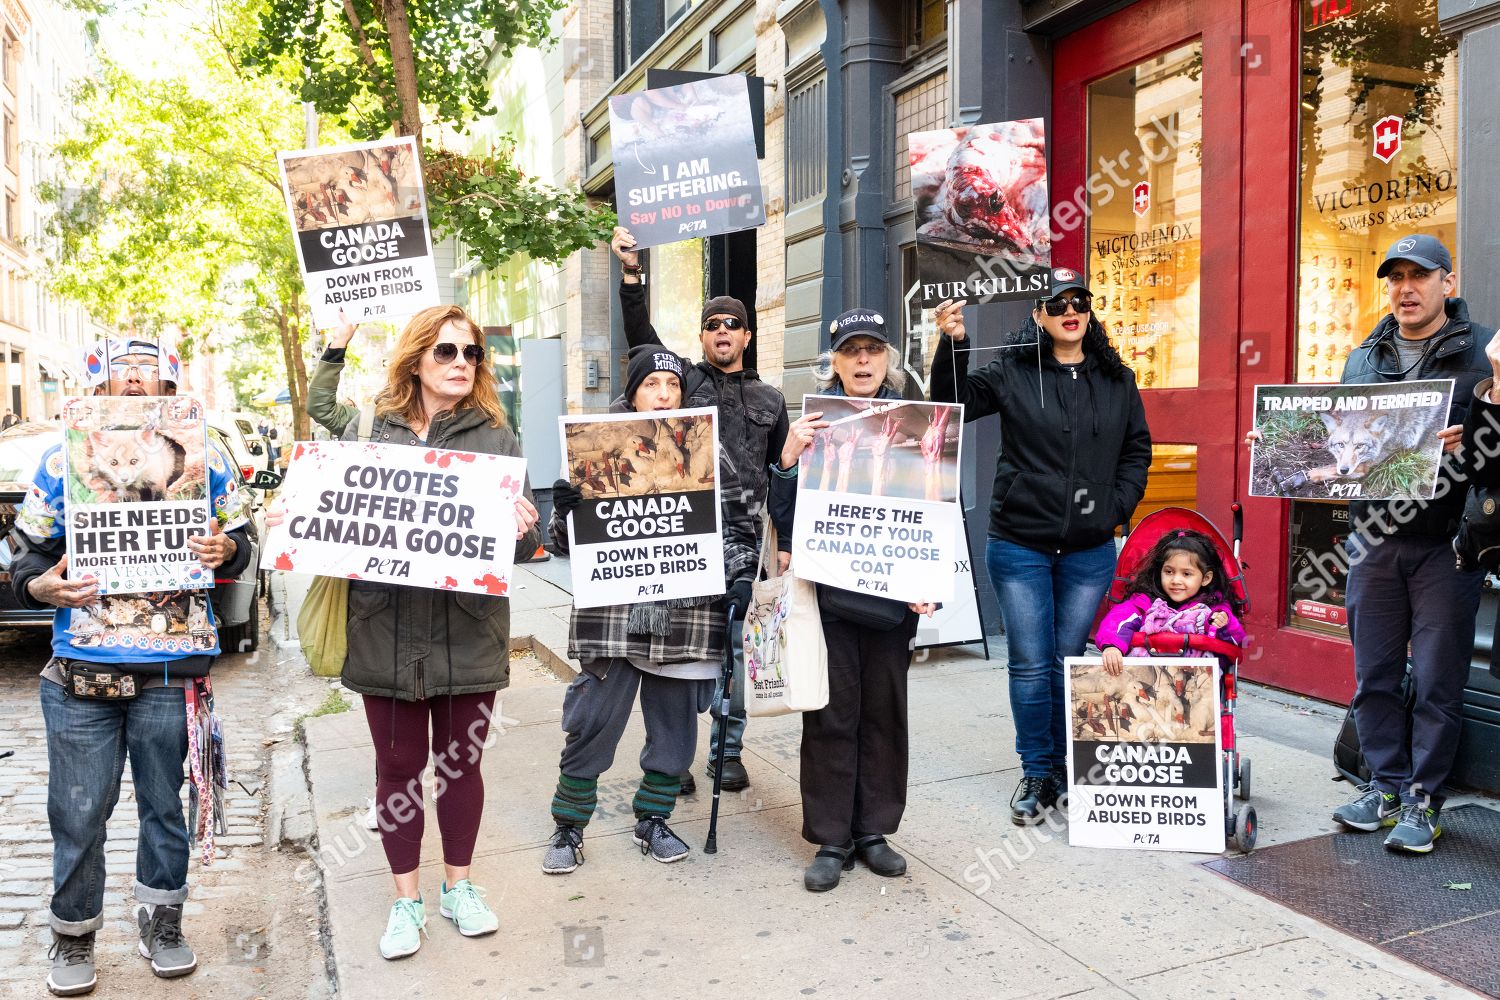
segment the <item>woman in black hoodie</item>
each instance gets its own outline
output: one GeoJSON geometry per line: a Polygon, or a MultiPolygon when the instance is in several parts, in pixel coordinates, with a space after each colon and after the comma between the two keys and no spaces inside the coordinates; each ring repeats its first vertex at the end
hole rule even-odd
{"type": "Polygon", "coordinates": [[[1065,789],[1067,717],[1062,672],[1064,657],[1083,655],[1096,610],[1114,574],[1116,526],[1128,519],[1143,495],[1151,456],[1151,441],[1133,372],[1124,365],[1092,311],[1090,293],[1078,272],[1058,267],[1052,271],[1052,298],[1038,303],[1029,322],[991,362],[971,373],[961,302],[944,302],[936,310],[941,337],[931,367],[931,400],[964,404],[966,422],[997,412],[1003,418],[985,558],[1008,633],[1010,698],[1023,777],[1011,801],[1012,820],[1019,825],[1037,823],[1065,789]]]}

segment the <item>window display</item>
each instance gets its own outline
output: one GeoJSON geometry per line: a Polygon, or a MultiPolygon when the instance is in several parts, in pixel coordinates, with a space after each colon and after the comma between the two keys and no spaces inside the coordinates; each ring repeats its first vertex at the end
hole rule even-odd
{"type": "Polygon", "coordinates": [[[1091,84],[1089,88],[1089,162],[1092,168],[1088,269],[1097,314],[1143,390],[1198,386],[1200,240],[1201,235],[1202,45],[1197,40],[1091,84]]]}
{"type": "Polygon", "coordinates": [[[1347,505],[1312,501],[1291,501],[1287,618],[1290,625],[1347,639],[1349,634],[1345,604],[1347,564],[1342,547],[1349,532],[1349,514],[1347,505]]]}
{"type": "Polygon", "coordinates": [[[701,312],[704,300],[704,239],[691,239],[653,247],[648,252],[648,280],[655,291],[648,295],[651,323],[666,346],[684,358],[700,358],[701,312]]]}

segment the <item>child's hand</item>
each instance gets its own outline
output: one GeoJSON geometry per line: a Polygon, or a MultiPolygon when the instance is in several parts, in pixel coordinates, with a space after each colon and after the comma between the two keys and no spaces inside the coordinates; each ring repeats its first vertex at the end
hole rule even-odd
{"type": "Polygon", "coordinates": [[[1225,612],[1221,611],[1215,613],[1211,616],[1210,623],[1216,629],[1222,629],[1227,625],[1228,617],[1225,612]]]}
{"type": "Polygon", "coordinates": [[[1107,646],[1102,651],[1102,656],[1105,672],[1111,676],[1119,676],[1123,670],[1123,657],[1120,650],[1112,646],[1107,646]]]}

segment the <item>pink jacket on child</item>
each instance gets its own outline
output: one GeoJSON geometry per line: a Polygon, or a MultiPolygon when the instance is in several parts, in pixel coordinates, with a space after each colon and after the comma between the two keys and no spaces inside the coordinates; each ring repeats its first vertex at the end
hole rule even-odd
{"type": "MultiPolygon", "coordinates": [[[[1220,601],[1210,605],[1201,601],[1192,602],[1180,608],[1174,608],[1168,601],[1138,592],[1111,608],[1101,621],[1094,641],[1100,649],[1112,646],[1129,655],[1132,637],[1138,632],[1149,635],[1163,633],[1207,635],[1237,645],[1244,645],[1245,631],[1227,602],[1220,601]],[[1223,611],[1228,620],[1222,629],[1214,629],[1210,623],[1212,616],[1223,611]]],[[[1191,651],[1184,655],[1210,655],[1191,651]]]]}

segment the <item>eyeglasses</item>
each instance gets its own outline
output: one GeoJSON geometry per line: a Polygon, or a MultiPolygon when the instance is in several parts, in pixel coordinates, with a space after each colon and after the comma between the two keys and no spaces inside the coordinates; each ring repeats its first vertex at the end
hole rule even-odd
{"type": "Polygon", "coordinates": [[[845,343],[836,349],[841,356],[848,358],[853,358],[863,355],[874,357],[883,354],[887,345],[878,343],[867,343],[863,344],[845,343]]]}
{"type": "MultiPolygon", "coordinates": [[[[458,357],[459,351],[458,345],[451,343],[440,343],[433,346],[432,351],[432,357],[439,364],[450,364],[458,357]]],[[[484,349],[477,344],[470,344],[463,347],[462,351],[465,361],[476,368],[480,366],[484,359],[484,349]]]]}
{"type": "Polygon", "coordinates": [[[154,381],[159,379],[160,369],[159,365],[154,363],[141,364],[125,362],[112,362],[109,366],[110,377],[116,379],[128,379],[133,372],[136,377],[144,381],[154,381]]]}
{"type": "Polygon", "coordinates": [[[1091,312],[1091,299],[1086,296],[1078,296],[1074,297],[1048,300],[1042,303],[1042,307],[1049,316],[1057,317],[1065,314],[1069,306],[1073,307],[1078,314],[1085,315],[1091,312]]]}
{"type": "Polygon", "coordinates": [[[720,329],[721,325],[726,329],[731,331],[741,329],[743,325],[741,321],[736,317],[732,317],[717,318],[711,319],[703,324],[703,329],[708,332],[715,332],[720,329]]]}

